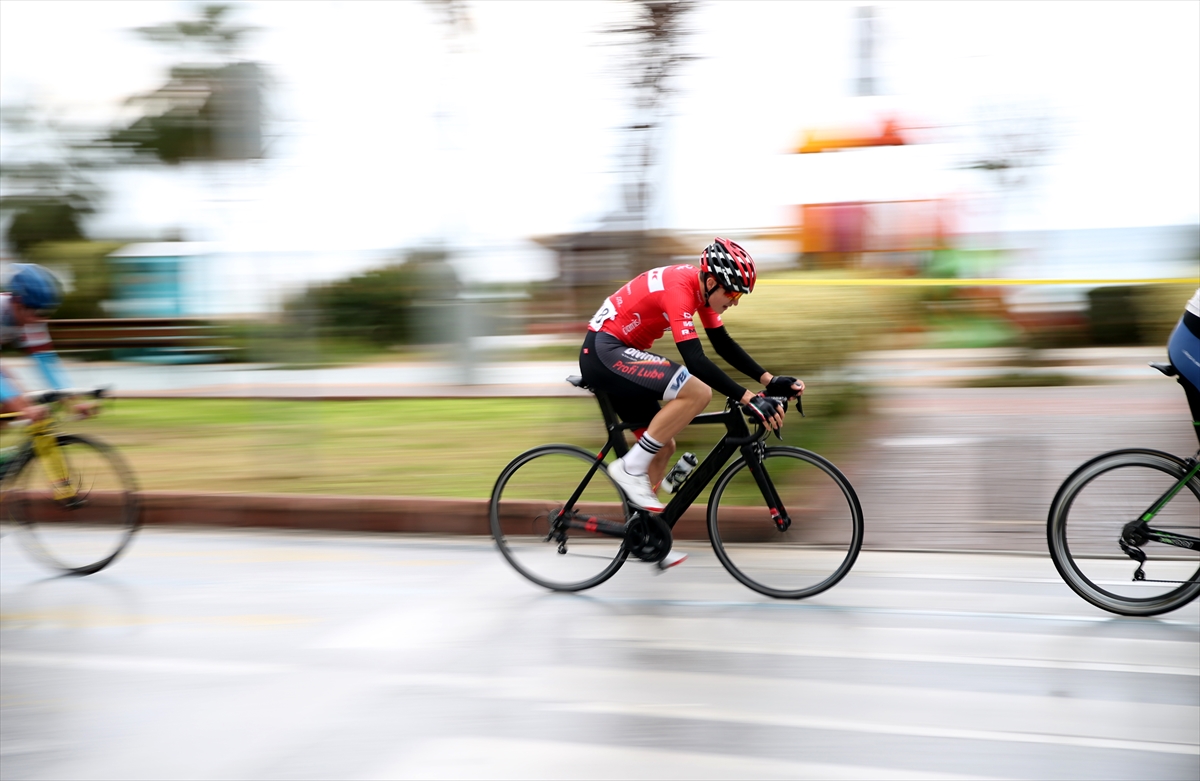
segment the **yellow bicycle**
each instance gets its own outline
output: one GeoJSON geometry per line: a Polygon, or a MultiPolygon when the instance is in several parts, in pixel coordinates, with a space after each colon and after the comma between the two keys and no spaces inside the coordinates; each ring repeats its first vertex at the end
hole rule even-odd
{"type": "MultiPolygon", "coordinates": [[[[88,575],[104,569],[124,551],[141,524],[140,502],[132,471],[113,447],[95,439],[60,431],[66,400],[76,397],[102,398],[104,390],[43,391],[27,395],[32,403],[50,405],[50,415],[16,429],[20,442],[6,452],[7,457],[0,464],[0,521],[13,527],[29,552],[46,565],[68,575],[88,575]]],[[[17,413],[0,415],[0,419],[16,420],[17,413]]]]}

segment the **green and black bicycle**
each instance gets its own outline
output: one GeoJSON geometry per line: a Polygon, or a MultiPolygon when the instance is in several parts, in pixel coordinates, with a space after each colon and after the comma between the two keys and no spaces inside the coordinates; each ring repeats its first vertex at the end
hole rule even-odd
{"type": "MultiPolygon", "coordinates": [[[[1188,459],[1151,449],[1123,449],[1099,455],[1077,468],[1061,485],[1049,509],[1047,532],[1050,554],[1064,581],[1085,600],[1108,611],[1127,616],[1151,616],[1178,609],[1200,596],[1200,451],[1188,459]]],[[[1153,367],[1170,377],[1179,374],[1172,364],[1153,363],[1153,367]]]]}
{"type": "Polygon", "coordinates": [[[691,424],[724,424],[726,433],[679,487],[660,515],[631,506],[607,473],[603,460],[611,451],[622,457],[628,450],[624,432],[632,427],[620,422],[606,394],[587,387],[578,376],[567,380],[596,394],[606,426],[607,442],[598,453],[568,444],[547,444],[521,453],[503,469],[494,486],[489,507],[490,529],[503,556],[520,574],[546,589],[575,592],[595,586],[611,578],[629,557],[659,563],[672,548],[674,526],[714,478],[707,506],[707,531],[713,549],[723,566],[745,586],[772,597],[796,599],[815,595],[837,584],[852,568],[863,542],[863,512],[853,487],[836,466],[817,454],[797,447],[765,445],[766,429],[760,425],[752,432],[740,404],[730,398],[724,411],[701,414],[691,424]]]}

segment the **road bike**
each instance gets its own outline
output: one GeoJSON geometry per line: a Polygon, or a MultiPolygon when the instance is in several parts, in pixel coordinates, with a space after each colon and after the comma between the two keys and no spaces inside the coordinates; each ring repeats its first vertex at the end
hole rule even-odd
{"type": "MultiPolygon", "coordinates": [[[[6,457],[0,464],[0,521],[14,529],[26,549],[38,560],[61,573],[80,576],[96,573],[111,564],[127,547],[141,524],[140,504],[134,474],[116,450],[97,439],[59,431],[64,418],[64,402],[73,397],[101,398],[106,394],[104,389],[43,391],[26,395],[31,403],[50,405],[48,416],[17,428],[19,443],[5,452],[6,457]]],[[[17,413],[0,415],[0,419],[17,420],[17,413]]]]}
{"type": "MultiPolygon", "coordinates": [[[[1105,610],[1128,616],[1151,616],[1178,609],[1200,596],[1200,451],[1188,459],[1152,449],[1124,449],[1102,454],[1081,465],[1062,483],[1049,509],[1047,529],[1049,547],[1055,566],[1066,583],[1085,600],[1105,610]],[[1130,573],[1131,560],[1136,565],[1130,573]]],[[[1150,365],[1167,376],[1179,376],[1174,365],[1154,362],[1150,365]]]]}
{"type": "Polygon", "coordinates": [[[863,542],[863,512],[854,488],[838,468],[820,455],[795,446],[765,446],[766,427],[760,424],[751,432],[740,403],[730,398],[723,412],[701,413],[691,424],[725,425],[726,433],[683,482],[660,514],[633,507],[606,471],[604,460],[611,451],[619,458],[629,451],[624,432],[634,427],[620,422],[607,395],[572,375],[566,381],[593,393],[601,409],[608,441],[598,454],[570,444],[549,444],[527,450],[511,461],[499,474],[489,502],[489,528],[503,556],[522,576],[547,589],[572,592],[595,587],[612,577],[630,556],[656,564],[670,552],[675,524],[715,477],[707,506],[707,533],[716,556],[733,577],[753,590],[772,597],[792,599],[811,597],[835,585],[851,570],[863,542]]]}

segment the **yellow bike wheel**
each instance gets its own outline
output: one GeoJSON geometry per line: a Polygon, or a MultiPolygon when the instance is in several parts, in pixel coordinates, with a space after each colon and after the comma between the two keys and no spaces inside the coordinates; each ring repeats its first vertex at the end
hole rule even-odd
{"type": "Polygon", "coordinates": [[[0,509],[6,521],[15,524],[26,548],[43,563],[66,574],[86,575],[98,572],[113,562],[126,548],[140,525],[140,510],[136,485],[131,471],[116,451],[101,442],[76,435],[57,435],[53,459],[43,458],[31,450],[20,464],[13,467],[0,485],[0,509]]]}

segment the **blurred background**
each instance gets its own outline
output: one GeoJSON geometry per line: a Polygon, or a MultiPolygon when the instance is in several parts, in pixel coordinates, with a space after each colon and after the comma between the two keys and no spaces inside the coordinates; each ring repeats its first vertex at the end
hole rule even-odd
{"type": "MultiPolygon", "coordinates": [[[[0,282],[24,260],[52,268],[67,294],[49,329],[74,383],[116,389],[102,416],[69,425],[115,446],[136,473],[146,528],[125,557],[93,578],[55,578],[9,540],[0,550],[3,778],[768,777],[799,778],[1197,778],[1197,607],[1146,620],[1109,615],[1071,594],[1046,556],[1046,512],[1061,481],[1086,459],[1113,448],[1154,447],[1187,457],[1197,446],[1182,389],[1152,370],[1200,277],[1200,2],[800,2],[740,0],[260,0],[232,3],[0,0],[0,282]],[[661,579],[634,562],[601,588],[579,595],[542,593],[509,569],[490,542],[485,509],[497,474],[522,450],[553,441],[598,449],[605,435],[594,399],[568,385],[587,320],[610,292],[649,267],[693,262],[716,234],[738,241],[759,261],[758,288],[725,316],[731,333],[764,367],[805,378],[804,419],[789,411],[782,438],[836,462],[862,499],[864,551],[844,584],[810,601],[765,600],[740,587],[681,523],[676,538],[694,557],[661,579]]],[[[679,449],[705,455],[719,433],[699,425],[679,436],[679,449]]],[[[40,387],[32,362],[8,345],[3,366],[40,387]]]]}
{"type": "MultiPolygon", "coordinates": [[[[761,287],[730,316],[731,331],[763,365],[817,380],[807,404],[826,420],[869,409],[871,383],[906,366],[914,383],[1047,386],[1097,382],[1059,368],[1078,362],[1058,351],[1137,348],[1154,359],[1200,280],[1200,7],[1193,3],[678,2],[607,0],[561,4],[534,2],[42,2],[5,1],[0,8],[0,223],[4,268],[26,259],[54,268],[69,292],[51,328],[62,356],[127,391],[141,387],[121,371],[135,364],[177,379],[195,367],[255,370],[254,383],[270,385],[308,368],[368,366],[336,382],[409,382],[429,368],[426,396],[523,381],[542,364],[558,379],[573,363],[586,320],[607,294],[643,270],[668,263],[692,263],[715,234],[740,241],[761,265],[761,287]],[[951,360],[959,369],[928,372],[922,367],[951,360]]],[[[247,375],[210,372],[190,384],[248,383],[247,375]]],[[[283,442],[313,447],[295,422],[283,442]]],[[[585,406],[581,425],[594,436],[594,410],[585,406]]]]}

